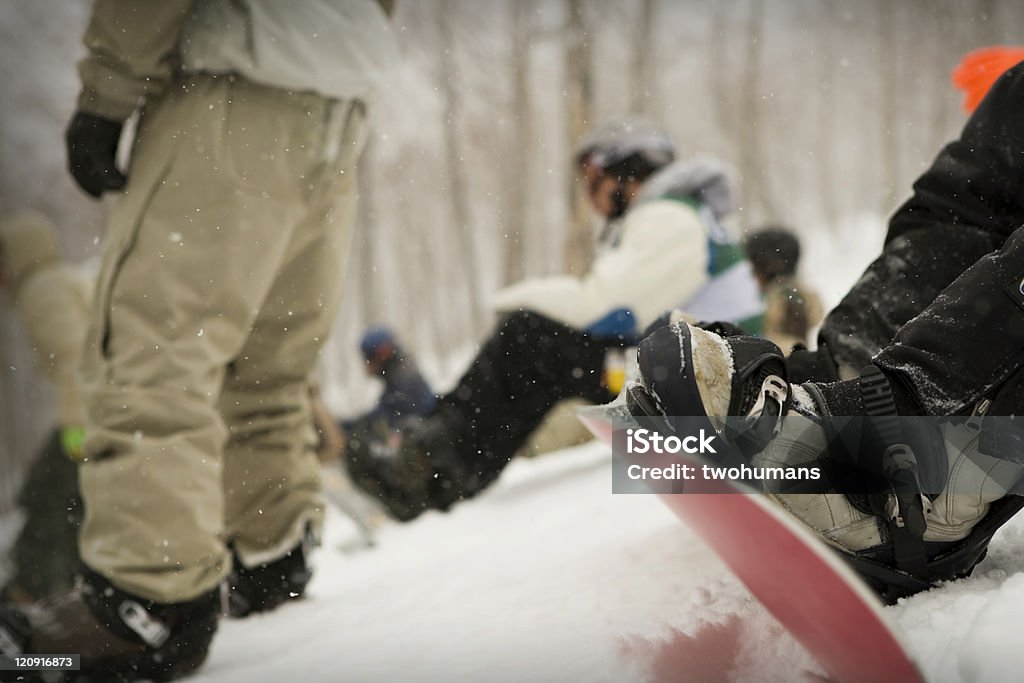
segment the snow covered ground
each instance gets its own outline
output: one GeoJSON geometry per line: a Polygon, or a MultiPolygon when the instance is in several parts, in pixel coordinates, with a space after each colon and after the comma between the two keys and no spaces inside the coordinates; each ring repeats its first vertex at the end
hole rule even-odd
{"type": "MultiPolygon", "coordinates": [[[[609,681],[792,681],[820,669],[692,534],[653,496],[611,494],[610,451],[596,443],[536,459],[515,461],[495,488],[445,514],[431,513],[410,524],[385,526],[374,549],[343,553],[357,534],[353,525],[339,514],[330,518],[309,598],[266,616],[224,623],[210,660],[195,681],[609,681]]],[[[930,681],[1019,681],[1024,673],[1024,648],[1019,646],[1019,614],[1024,608],[1024,521],[1005,527],[973,578],[910,599],[888,610],[930,681]]]]}

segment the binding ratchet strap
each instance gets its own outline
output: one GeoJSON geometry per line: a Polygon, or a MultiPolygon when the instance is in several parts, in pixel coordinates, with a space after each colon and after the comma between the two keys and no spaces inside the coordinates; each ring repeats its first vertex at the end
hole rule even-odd
{"type": "Polygon", "coordinates": [[[130,600],[125,600],[118,606],[118,613],[123,622],[143,640],[149,647],[158,648],[165,643],[171,633],[166,625],[154,618],[137,602],[130,600]]]}
{"type": "Polygon", "coordinates": [[[893,546],[894,559],[898,569],[911,575],[927,581],[929,572],[923,537],[926,529],[920,482],[915,454],[904,438],[890,384],[882,372],[875,365],[869,365],[860,372],[859,385],[862,401],[870,423],[867,430],[867,446],[882,451],[881,472],[888,484],[889,492],[875,495],[872,507],[885,523],[893,546]]]}
{"type": "Polygon", "coordinates": [[[730,413],[739,417],[736,425],[727,424],[727,431],[741,452],[749,458],[763,451],[767,444],[778,435],[789,400],[789,383],[784,379],[785,369],[781,363],[770,363],[756,363],[757,372],[749,378],[750,383],[756,387],[756,393],[740,392],[744,397],[744,402],[730,407],[730,413]]]}

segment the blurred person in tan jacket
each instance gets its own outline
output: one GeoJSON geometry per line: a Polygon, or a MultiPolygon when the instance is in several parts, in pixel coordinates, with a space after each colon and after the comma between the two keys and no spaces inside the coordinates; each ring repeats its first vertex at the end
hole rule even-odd
{"type": "Polygon", "coordinates": [[[82,459],[84,408],[75,372],[81,355],[96,272],[84,265],[65,262],[59,254],[56,228],[44,214],[25,210],[0,221],[0,286],[13,308],[30,345],[36,368],[55,384],[56,394],[55,428],[30,467],[17,499],[26,520],[10,552],[12,574],[2,591],[4,598],[21,602],[29,602],[71,588],[78,563],[76,537],[82,514],[76,462],[82,459]]]}
{"type": "Polygon", "coordinates": [[[824,313],[819,295],[797,277],[800,254],[800,241],[790,229],[766,225],[744,239],[744,248],[754,271],[765,304],[763,336],[775,343],[787,354],[797,345],[807,346],[812,331],[821,323],[824,313]]]}
{"type": "Polygon", "coordinates": [[[0,606],[0,653],[80,652],[83,677],[180,678],[203,664],[218,623],[221,584],[228,578],[230,613],[239,616],[272,608],[303,593],[309,579],[308,548],[322,521],[323,509],[307,385],[339,303],[356,202],[356,163],[365,140],[367,107],[399,52],[387,16],[372,0],[313,0],[295,4],[266,0],[97,0],[84,40],[88,53],[78,66],[83,88],[66,134],[70,173],[87,194],[120,193],[109,222],[80,372],[86,405],[84,455],[79,477],[86,511],[78,543],[84,567],[80,588],[65,599],[22,611],[0,606]],[[124,124],[136,112],[139,118],[127,171],[115,163],[124,124]]]}

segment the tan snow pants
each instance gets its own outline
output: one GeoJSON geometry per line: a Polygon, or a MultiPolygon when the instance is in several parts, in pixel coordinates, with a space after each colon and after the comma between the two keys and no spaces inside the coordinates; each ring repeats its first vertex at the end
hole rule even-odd
{"type": "Polygon", "coordinates": [[[355,166],[364,141],[365,111],[361,102],[329,100],[310,93],[294,94],[231,77],[198,75],[172,87],[168,96],[145,110],[134,146],[128,185],[110,220],[82,371],[87,409],[85,456],[80,480],[86,511],[79,543],[83,561],[125,591],[163,603],[189,600],[216,587],[230,569],[229,543],[247,567],[280,557],[297,545],[307,525],[319,526],[323,513],[306,384],[337,312],[356,199],[355,166]]]}

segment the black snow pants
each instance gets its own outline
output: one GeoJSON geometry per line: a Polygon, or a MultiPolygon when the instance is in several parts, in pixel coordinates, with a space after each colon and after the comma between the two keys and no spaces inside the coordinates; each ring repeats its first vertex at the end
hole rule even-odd
{"type": "Polygon", "coordinates": [[[1006,416],[1024,413],[1024,315],[1024,226],[1014,232],[1001,248],[982,257],[939,294],[923,311],[900,328],[893,340],[874,358],[874,364],[912,388],[925,414],[938,416],[962,414],[983,399],[990,399],[987,415],[1006,416]]]}
{"type": "MultiPolygon", "coordinates": [[[[928,368],[933,384],[921,388],[927,411],[945,411],[988,391],[1003,373],[991,364],[1012,363],[1002,345],[1013,345],[1020,313],[1006,291],[1020,264],[1019,227],[1024,225],[1024,97],[1024,63],[1007,71],[995,84],[965,126],[959,138],[944,146],[929,169],[914,182],[914,194],[892,216],[884,250],[823,324],[818,340],[835,362],[857,372],[901,334],[894,348],[881,362],[919,368],[928,349],[935,349],[928,368]],[[911,345],[921,345],[914,361],[906,359],[911,345]],[[936,360],[950,353],[949,366],[936,360]],[[939,302],[935,299],[948,287],[953,287],[939,302]],[[944,382],[937,379],[940,372],[952,376],[944,382]],[[965,298],[957,303],[950,300],[954,296],[965,298]],[[916,317],[928,308],[925,319],[916,317]]],[[[823,380],[836,366],[812,355],[803,363],[792,363],[794,381],[823,380]]]]}
{"type": "MultiPolygon", "coordinates": [[[[869,361],[882,370],[890,381],[901,414],[941,417],[983,412],[988,418],[981,428],[981,452],[1024,465],[1024,419],[1016,416],[1024,415],[1024,227],[1020,227],[999,249],[983,255],[947,286],[931,302],[899,328],[894,335],[869,361]]],[[[856,384],[844,382],[816,385],[833,415],[863,415],[864,407],[856,384]]],[[[865,319],[880,321],[881,311],[869,311],[865,319]]]]}
{"type": "MultiPolygon", "coordinates": [[[[870,363],[872,358],[890,343],[901,328],[933,302],[940,293],[977,261],[996,248],[992,233],[960,225],[951,225],[916,229],[890,240],[879,257],[871,263],[859,280],[826,318],[819,333],[819,345],[826,345],[835,362],[857,371],[870,363]]],[[[796,377],[797,381],[814,378],[796,377]]]]}
{"type": "Polygon", "coordinates": [[[77,547],[77,534],[83,515],[83,508],[78,485],[78,465],[65,454],[58,430],[54,430],[29,471],[18,498],[18,502],[25,516],[25,523],[10,551],[13,572],[10,581],[11,587],[39,599],[65,591],[72,586],[81,564],[77,547]]]}
{"type": "Polygon", "coordinates": [[[597,403],[607,402],[614,397],[602,384],[602,374],[606,351],[626,346],[630,341],[621,337],[599,337],[568,326],[538,314],[523,311],[507,315],[484,345],[453,391],[441,397],[436,414],[444,420],[444,437],[451,452],[462,461],[460,465],[473,474],[477,491],[493,481],[557,402],[569,398],[578,398],[597,403]]]}

